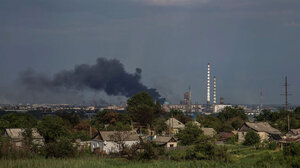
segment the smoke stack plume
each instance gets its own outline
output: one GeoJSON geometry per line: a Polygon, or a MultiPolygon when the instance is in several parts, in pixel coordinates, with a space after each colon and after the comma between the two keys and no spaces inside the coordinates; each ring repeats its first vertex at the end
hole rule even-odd
{"type": "Polygon", "coordinates": [[[159,100],[160,94],[156,90],[152,88],[148,88],[140,82],[141,78],[141,74],[142,70],[137,68],[134,74],[129,73],[125,71],[124,66],[116,59],[112,59],[98,58],[95,65],[91,65],[83,64],[75,66],[75,68],[71,70],[65,70],[60,72],[56,74],[52,77],[42,75],[38,75],[30,71],[23,73],[21,77],[21,81],[28,89],[35,90],[38,92],[45,90],[56,90],[62,88],[66,89],[81,90],[89,89],[93,91],[104,91],[109,95],[129,97],[141,91],[145,91],[151,94],[155,100],[159,100]]]}

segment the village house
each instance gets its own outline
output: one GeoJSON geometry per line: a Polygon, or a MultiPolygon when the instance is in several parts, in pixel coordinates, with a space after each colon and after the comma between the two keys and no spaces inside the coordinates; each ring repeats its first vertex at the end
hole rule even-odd
{"type": "Polygon", "coordinates": [[[184,128],[185,126],[185,125],[176,119],[172,117],[172,118],[169,119],[165,122],[170,130],[170,133],[172,134],[176,134],[180,131],[179,130],[184,128]]]}
{"type": "Polygon", "coordinates": [[[178,142],[174,137],[164,136],[155,136],[154,135],[153,140],[157,145],[166,147],[167,148],[176,148],[178,143],[178,142]]]}
{"type": "MultiPolygon", "coordinates": [[[[3,137],[6,138],[10,138],[10,140],[15,147],[22,147],[24,144],[24,139],[25,129],[21,128],[8,128],[7,130],[6,128],[3,137]]],[[[38,132],[36,128],[32,128],[32,143],[39,146],[43,146],[44,144],[44,139],[38,132]]]]}
{"type": "Polygon", "coordinates": [[[94,152],[102,152],[107,154],[112,153],[117,153],[121,151],[125,146],[128,147],[130,147],[140,142],[139,139],[138,134],[134,131],[98,131],[96,135],[92,138],[91,143],[91,151],[94,152]]]}
{"type": "Polygon", "coordinates": [[[285,137],[286,135],[286,138],[300,136],[300,129],[291,129],[286,133],[285,137]]]}
{"type": "Polygon", "coordinates": [[[245,122],[239,130],[238,133],[238,142],[243,142],[245,139],[245,135],[246,135],[248,131],[252,130],[256,132],[257,132],[260,137],[261,141],[268,140],[280,140],[281,138],[281,132],[278,130],[272,127],[269,123],[265,122],[254,122],[256,123],[245,122]]]}
{"type": "Polygon", "coordinates": [[[85,150],[90,148],[91,141],[82,141],[81,139],[77,139],[76,138],[75,143],[72,144],[76,147],[77,147],[77,150],[81,151],[85,151],[85,150]]]}

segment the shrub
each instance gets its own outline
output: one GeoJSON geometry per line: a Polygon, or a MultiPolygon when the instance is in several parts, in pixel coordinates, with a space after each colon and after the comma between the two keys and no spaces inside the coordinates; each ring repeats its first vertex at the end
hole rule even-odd
{"type": "Polygon", "coordinates": [[[292,144],[288,144],[285,148],[284,146],[284,151],[283,149],[284,156],[292,156],[292,157],[296,156],[300,156],[300,143],[290,143],[292,144]]]}
{"type": "Polygon", "coordinates": [[[226,163],[231,162],[232,158],[228,150],[225,146],[218,146],[211,143],[204,143],[206,144],[201,144],[191,147],[185,151],[185,159],[190,160],[217,160],[221,161],[226,162],[226,163]]]}
{"type": "Polygon", "coordinates": [[[154,144],[150,142],[146,142],[148,143],[143,143],[142,145],[142,149],[144,150],[140,155],[140,159],[142,160],[146,160],[157,159],[158,155],[158,151],[154,148],[154,144]]]}
{"type": "Polygon", "coordinates": [[[271,167],[271,163],[275,161],[275,159],[270,153],[266,153],[268,154],[264,154],[263,156],[260,157],[262,158],[255,163],[256,167],[271,167]]]}
{"type": "Polygon", "coordinates": [[[73,146],[73,145],[69,139],[63,138],[55,142],[51,142],[46,144],[45,145],[42,149],[42,152],[46,158],[52,157],[57,158],[64,158],[73,157],[75,156],[77,151],[75,146],[73,146]]]}
{"type": "Polygon", "coordinates": [[[274,141],[270,142],[268,145],[268,149],[271,150],[275,150],[277,147],[277,143],[274,141]]]}
{"type": "Polygon", "coordinates": [[[179,161],[184,160],[186,156],[186,152],[185,152],[181,150],[171,150],[173,151],[168,151],[166,154],[170,160],[179,161]]]}
{"type": "Polygon", "coordinates": [[[257,133],[253,131],[249,131],[249,133],[248,131],[245,137],[245,140],[243,144],[247,146],[255,145],[256,144],[260,142],[260,137],[257,133]]]}
{"type": "Polygon", "coordinates": [[[178,134],[176,134],[176,136],[180,142],[184,145],[190,145],[195,143],[201,134],[203,134],[203,131],[199,128],[200,127],[190,122],[188,122],[185,127],[184,129],[180,130],[178,134]]]}
{"type": "Polygon", "coordinates": [[[233,135],[233,136],[229,138],[226,142],[228,144],[235,144],[237,141],[238,140],[237,135],[233,135]]]}
{"type": "Polygon", "coordinates": [[[291,166],[289,167],[293,167],[298,168],[300,167],[300,143],[291,143],[284,147],[283,153],[285,161],[291,166]]]}

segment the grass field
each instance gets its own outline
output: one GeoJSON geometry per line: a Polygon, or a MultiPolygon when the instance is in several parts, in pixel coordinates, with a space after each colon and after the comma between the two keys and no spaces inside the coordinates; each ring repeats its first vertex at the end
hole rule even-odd
{"type": "Polygon", "coordinates": [[[282,153],[279,151],[261,150],[257,150],[253,148],[238,146],[230,146],[230,153],[232,153],[232,163],[225,163],[214,161],[207,161],[203,160],[197,161],[177,161],[164,160],[142,161],[129,161],[125,159],[107,159],[99,158],[95,156],[88,156],[72,159],[48,159],[40,158],[36,159],[18,160],[0,160],[0,168],[66,168],[95,168],[99,167],[108,168],[114,168],[118,167],[125,168],[151,168],[155,167],[162,168],[208,168],[212,167],[229,168],[238,168],[275,167],[286,167],[282,165],[283,161],[279,158],[282,158],[282,153]]]}

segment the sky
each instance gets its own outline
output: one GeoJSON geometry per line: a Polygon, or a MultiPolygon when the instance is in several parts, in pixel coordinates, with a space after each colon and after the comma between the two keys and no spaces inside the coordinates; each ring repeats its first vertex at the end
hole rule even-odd
{"type": "Polygon", "coordinates": [[[211,63],[211,75],[217,77],[217,98],[224,97],[225,103],[242,104],[259,104],[259,89],[263,88],[263,104],[284,104],[284,97],[280,95],[284,92],[284,77],[288,75],[289,91],[292,95],[289,99],[290,104],[299,104],[300,96],[300,54],[300,0],[294,0],[126,0],[0,0],[0,103],[75,103],[97,101],[104,101],[108,103],[114,103],[127,100],[121,96],[109,96],[101,91],[86,90],[64,93],[48,93],[43,96],[35,96],[25,90],[19,90],[23,84],[18,80],[23,73],[30,69],[46,76],[50,76],[64,70],[71,70],[76,65],[85,64],[92,65],[96,63],[97,58],[118,59],[123,64],[126,72],[134,74],[137,68],[142,68],[141,83],[150,88],[156,88],[167,101],[177,105],[190,85],[192,90],[192,102],[206,103],[206,90],[207,62],[211,63]]]}

